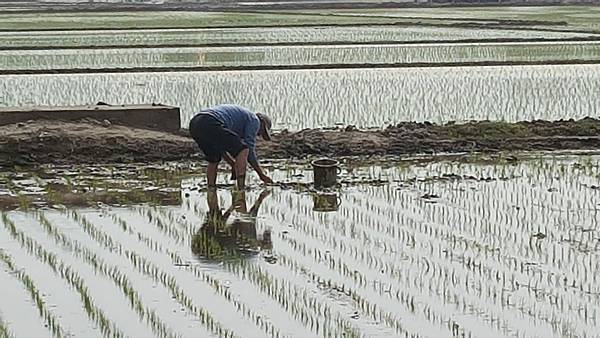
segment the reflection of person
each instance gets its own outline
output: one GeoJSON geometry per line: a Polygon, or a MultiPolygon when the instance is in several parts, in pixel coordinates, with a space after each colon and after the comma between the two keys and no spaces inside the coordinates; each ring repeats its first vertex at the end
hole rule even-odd
{"type": "Polygon", "coordinates": [[[232,166],[233,178],[237,180],[237,186],[240,190],[245,188],[245,182],[247,163],[256,171],[262,181],[266,183],[273,183],[261,168],[256,155],[255,147],[257,134],[261,136],[266,140],[271,140],[270,131],[272,123],[269,117],[263,114],[255,113],[237,105],[221,105],[205,109],[190,120],[189,130],[191,135],[205,155],[209,163],[207,170],[208,186],[215,186],[218,166],[222,158],[232,166]]]}
{"type": "Polygon", "coordinates": [[[232,205],[223,213],[219,206],[216,189],[209,189],[207,199],[209,209],[204,223],[192,239],[192,252],[197,256],[208,259],[230,259],[258,253],[262,249],[270,249],[272,245],[269,231],[265,231],[258,239],[256,228],[256,218],[261,204],[270,193],[266,190],[262,192],[250,210],[247,210],[245,191],[234,192],[232,199],[232,205]],[[234,211],[239,215],[229,223],[228,219],[234,211]]]}

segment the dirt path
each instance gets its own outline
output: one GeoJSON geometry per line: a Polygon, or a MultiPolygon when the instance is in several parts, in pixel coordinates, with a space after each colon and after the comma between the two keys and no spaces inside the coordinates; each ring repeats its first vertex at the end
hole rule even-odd
{"type": "Polygon", "coordinates": [[[571,59],[569,60],[547,60],[525,61],[480,61],[458,62],[438,62],[434,63],[428,62],[400,63],[367,63],[325,64],[259,65],[255,65],[231,66],[227,65],[219,66],[196,66],[174,67],[142,67],[120,68],[73,68],[51,69],[30,69],[0,70],[0,75],[27,75],[50,74],[85,74],[128,73],[142,73],[155,72],[159,73],[174,72],[211,72],[234,71],[267,71],[280,70],[280,71],[299,70],[355,69],[409,68],[431,68],[454,67],[487,67],[510,66],[537,66],[560,65],[595,65],[600,64],[600,60],[587,60],[571,59]]]}
{"type": "MultiPolygon", "coordinates": [[[[297,132],[286,132],[276,133],[272,142],[258,142],[258,152],[261,159],[273,159],[311,156],[356,156],[399,155],[425,153],[489,152],[527,150],[600,149],[600,119],[587,118],[577,121],[541,121],[512,123],[494,122],[473,122],[465,124],[438,125],[430,123],[405,122],[379,130],[360,130],[351,126],[341,129],[308,129],[297,132]]],[[[32,166],[49,163],[57,164],[155,162],[196,158],[200,159],[196,145],[183,131],[177,135],[168,133],[107,124],[91,120],[76,122],[46,121],[33,121],[0,127],[0,166],[9,167],[18,166],[32,166]]]]}

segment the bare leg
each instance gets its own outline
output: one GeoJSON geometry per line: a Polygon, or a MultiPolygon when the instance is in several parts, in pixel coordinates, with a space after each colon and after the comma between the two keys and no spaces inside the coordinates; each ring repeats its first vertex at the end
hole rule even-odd
{"type": "Polygon", "coordinates": [[[235,164],[235,160],[233,159],[229,153],[224,153],[223,155],[223,159],[234,169],[235,164]]]}
{"type": "Polygon", "coordinates": [[[236,156],[235,161],[235,169],[238,189],[242,190],[245,189],[245,183],[247,163],[247,159],[249,151],[248,149],[244,149],[236,156]]]}
{"type": "Polygon", "coordinates": [[[207,169],[207,176],[208,186],[211,187],[215,187],[216,185],[216,181],[218,166],[219,162],[215,163],[209,163],[207,169]]]}
{"type": "Polygon", "coordinates": [[[231,166],[231,175],[230,179],[233,180],[235,180],[237,175],[236,176],[235,165],[235,160],[229,153],[225,153],[224,152],[223,157],[227,163],[231,166]]]}

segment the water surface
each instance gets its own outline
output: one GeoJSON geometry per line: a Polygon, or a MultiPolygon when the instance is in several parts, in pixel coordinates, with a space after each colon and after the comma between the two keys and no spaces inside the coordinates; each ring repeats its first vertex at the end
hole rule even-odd
{"type": "MultiPolygon", "coordinates": [[[[250,190],[243,196],[223,187],[214,194],[206,192],[200,168],[172,166],[161,169],[130,166],[38,169],[36,177],[51,177],[54,188],[28,174],[3,173],[12,193],[55,189],[60,182],[77,193],[138,186],[147,188],[147,195],[172,187],[179,193],[179,200],[149,205],[123,200],[118,207],[100,203],[95,208],[61,207],[4,212],[0,224],[1,279],[7,302],[0,302],[3,325],[16,335],[43,333],[54,327],[64,333],[102,336],[100,322],[112,332],[127,335],[185,336],[198,335],[258,337],[269,336],[340,336],[416,336],[420,337],[473,336],[565,337],[593,337],[600,328],[598,275],[600,271],[599,158],[598,154],[563,154],[550,155],[516,154],[517,161],[504,155],[494,158],[451,158],[435,162],[419,160],[362,164],[353,160],[343,161],[342,186],[326,193],[312,191],[310,186],[297,183],[313,181],[307,165],[279,162],[266,166],[276,180],[288,182],[285,188],[261,189],[253,176],[250,190]],[[215,230],[210,205],[219,207],[222,214],[233,207],[220,232],[215,230]],[[44,300],[39,306],[30,301],[33,289],[44,300]],[[329,195],[335,203],[322,207],[329,195]],[[248,214],[255,206],[256,218],[248,214]],[[31,313],[26,321],[20,313],[31,313]],[[13,310],[16,303],[24,312],[13,310]]],[[[218,182],[227,182],[224,174],[218,182]]]]}

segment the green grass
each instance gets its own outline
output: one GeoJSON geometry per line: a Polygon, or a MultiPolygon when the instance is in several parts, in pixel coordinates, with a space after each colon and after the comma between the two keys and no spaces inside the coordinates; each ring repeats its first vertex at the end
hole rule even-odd
{"type": "Polygon", "coordinates": [[[70,13],[19,14],[9,13],[0,15],[0,30],[28,30],[51,29],[102,29],[111,28],[116,29],[139,28],[168,27],[175,28],[198,27],[204,27],[259,26],[272,26],[310,24],[375,23],[383,23],[397,21],[389,18],[372,18],[332,17],[324,18],[320,15],[308,14],[295,15],[272,13],[222,13],[216,12],[212,13],[196,12],[124,12],[108,13],[98,12],[92,13],[80,12],[70,13]]]}

